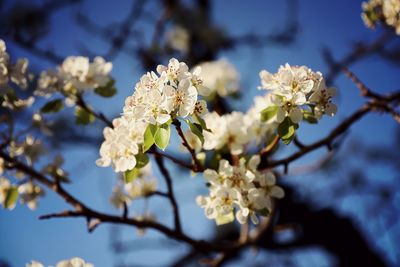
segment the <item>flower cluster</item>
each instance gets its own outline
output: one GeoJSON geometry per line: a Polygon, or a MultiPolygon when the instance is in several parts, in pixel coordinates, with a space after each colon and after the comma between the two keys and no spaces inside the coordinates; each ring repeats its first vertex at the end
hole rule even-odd
{"type": "Polygon", "coordinates": [[[242,157],[237,166],[233,166],[226,160],[220,160],[218,172],[214,170],[210,169],[205,170],[204,176],[209,184],[210,196],[198,196],[197,201],[198,205],[204,208],[206,217],[210,219],[215,219],[217,224],[224,224],[234,220],[234,211],[236,210],[235,216],[238,222],[242,224],[246,223],[249,217],[254,224],[258,224],[258,214],[268,216],[272,208],[272,198],[283,198],[284,192],[280,187],[275,185],[275,175],[271,172],[261,172],[257,171],[257,167],[260,162],[260,157],[257,155],[250,158],[248,162],[242,157]]]}
{"type": "Polygon", "coordinates": [[[0,39],[0,93],[8,86],[9,80],[21,88],[25,89],[27,87],[28,77],[27,69],[28,67],[28,60],[24,58],[18,59],[15,64],[11,64],[9,55],[6,50],[6,45],[4,41],[0,39]]]}
{"type": "Polygon", "coordinates": [[[66,58],[60,66],[55,70],[42,71],[38,80],[38,86],[34,93],[40,96],[49,97],[54,93],[59,92],[67,96],[71,97],[88,89],[94,89],[104,87],[112,81],[110,74],[112,67],[112,62],[107,62],[101,57],[95,57],[91,63],[87,57],[77,56],[71,56],[66,58]]]}
{"type": "Polygon", "coordinates": [[[31,181],[26,182],[19,185],[12,185],[8,179],[0,176],[0,205],[7,209],[13,210],[15,206],[19,195],[21,204],[25,204],[32,210],[36,209],[39,197],[44,196],[44,192],[42,188],[35,184],[31,181]]]}
{"type": "Polygon", "coordinates": [[[18,186],[18,191],[20,198],[20,200],[22,204],[26,204],[31,210],[35,210],[37,208],[38,202],[39,197],[43,197],[45,193],[43,189],[31,181],[30,181],[18,186]]]}
{"type": "MultiPolygon", "coordinates": [[[[20,203],[28,206],[32,210],[37,208],[39,199],[45,195],[45,192],[36,182],[23,172],[19,171],[6,170],[5,165],[6,164],[4,159],[0,157],[0,174],[9,175],[15,178],[18,182],[12,183],[8,176],[2,177],[0,176],[0,203],[4,208],[13,209],[19,199],[20,203]]],[[[41,157],[48,151],[40,140],[29,135],[27,135],[23,141],[11,141],[8,148],[9,155],[14,158],[18,158],[29,166],[33,166],[35,163],[39,162],[41,157]]],[[[68,175],[61,167],[63,160],[60,156],[55,156],[53,162],[44,164],[40,171],[45,175],[48,175],[52,177],[57,181],[64,182],[68,181],[68,175]]]]}
{"type": "MultiPolygon", "coordinates": [[[[250,144],[260,145],[264,145],[267,140],[274,134],[277,124],[273,122],[263,122],[260,117],[260,113],[265,107],[269,103],[267,98],[259,96],[255,98],[255,104],[246,113],[238,112],[237,111],[223,115],[219,115],[215,112],[208,113],[203,117],[209,131],[204,131],[204,137],[205,141],[202,148],[206,150],[219,150],[227,148],[232,155],[240,155],[245,153],[250,144]]],[[[192,144],[196,144],[195,148],[196,152],[200,150],[199,145],[201,145],[193,139],[192,144]]]]}
{"type": "Polygon", "coordinates": [[[96,162],[97,166],[106,167],[112,164],[115,171],[118,172],[122,172],[133,169],[136,165],[136,156],[139,152],[139,146],[144,142],[144,131],[146,130],[147,124],[142,121],[135,121],[129,120],[129,117],[123,116],[113,120],[113,128],[107,127],[104,129],[103,134],[105,139],[100,148],[100,157],[96,162]]]}
{"type": "Polygon", "coordinates": [[[104,167],[112,164],[116,172],[122,172],[133,169],[136,165],[136,156],[143,151],[144,134],[149,125],[156,127],[164,127],[165,132],[169,134],[169,125],[175,118],[186,118],[191,115],[196,116],[201,116],[204,112],[205,106],[204,102],[198,100],[198,94],[202,95],[207,94],[207,89],[202,84],[202,79],[200,76],[201,68],[196,68],[193,72],[189,72],[187,65],[173,58],[169,62],[168,66],[159,65],[157,68],[158,75],[154,72],[149,72],[142,76],[136,85],[134,93],[126,99],[122,116],[113,121],[113,128],[105,127],[104,134],[105,140],[101,146],[100,151],[101,158],[97,161],[97,165],[104,167]]]}
{"type": "Polygon", "coordinates": [[[362,2],[362,8],[363,12],[362,12],[361,16],[366,26],[372,29],[374,29],[377,23],[383,23],[395,29],[397,34],[400,35],[400,1],[396,0],[371,0],[368,2],[362,2]]]}
{"type": "Polygon", "coordinates": [[[203,85],[210,89],[213,94],[217,94],[222,97],[225,97],[234,93],[238,91],[239,87],[239,76],[238,72],[232,64],[228,61],[222,58],[221,60],[205,62],[198,65],[202,69],[203,81],[203,85]]]}
{"type": "Polygon", "coordinates": [[[220,116],[216,112],[212,112],[205,115],[204,117],[207,127],[212,131],[208,132],[209,131],[204,132],[204,136],[205,140],[203,148],[206,150],[222,149],[225,145],[233,155],[238,155],[244,153],[244,146],[251,141],[252,136],[248,135],[246,120],[246,118],[243,113],[239,112],[234,112],[220,116]]]}
{"type": "Polygon", "coordinates": [[[136,199],[148,196],[155,192],[157,188],[157,179],[152,175],[151,170],[151,163],[140,169],[137,175],[133,180],[128,182],[126,181],[122,182],[114,187],[112,196],[111,196],[110,200],[113,205],[114,206],[119,209],[122,209],[124,204],[128,204],[132,201],[136,199]]]}
{"type": "MultiPolygon", "coordinates": [[[[76,257],[71,259],[61,261],[56,264],[56,267],[94,267],[94,265],[90,263],[86,263],[83,259],[76,257]]],[[[43,267],[45,266],[41,263],[37,261],[33,261],[30,263],[26,264],[26,267],[43,267]]]]}
{"type": "Polygon", "coordinates": [[[10,85],[10,82],[15,85],[22,89],[26,89],[28,84],[29,77],[28,70],[28,60],[24,58],[18,59],[16,63],[14,64],[11,63],[10,57],[6,50],[6,45],[4,41],[0,39],[0,102],[2,106],[13,110],[22,108],[29,107],[33,104],[35,98],[31,97],[25,99],[21,99],[16,96],[15,92],[10,85]]]}
{"type": "Polygon", "coordinates": [[[336,90],[333,88],[327,88],[324,80],[320,72],[314,72],[306,66],[291,66],[288,64],[280,67],[277,73],[272,74],[265,70],[260,71],[261,85],[258,89],[267,89],[271,90],[271,98],[272,104],[278,107],[276,115],[276,120],[279,124],[288,116],[293,123],[299,123],[303,118],[303,114],[308,111],[302,108],[307,104],[311,109],[311,113],[319,119],[324,114],[331,116],[335,115],[337,110],[336,105],[331,102],[332,98],[335,94],[336,90]]]}
{"type": "Polygon", "coordinates": [[[126,99],[124,109],[123,107],[124,115],[128,116],[137,121],[141,120],[151,124],[164,124],[169,120],[178,117],[184,118],[193,113],[197,102],[198,94],[203,95],[208,94],[208,90],[203,85],[203,80],[200,76],[201,68],[196,68],[191,74],[186,64],[173,58],[169,62],[168,66],[159,65],[157,68],[158,75],[153,72],[149,72],[141,77],[140,81],[136,84],[134,94],[126,99]]]}

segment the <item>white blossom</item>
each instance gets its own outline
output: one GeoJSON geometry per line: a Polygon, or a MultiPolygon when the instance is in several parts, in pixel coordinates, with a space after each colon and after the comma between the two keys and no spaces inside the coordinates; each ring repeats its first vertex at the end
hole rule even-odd
{"type": "Polygon", "coordinates": [[[157,185],[157,181],[155,178],[148,176],[144,176],[142,175],[132,181],[132,182],[125,184],[124,189],[129,198],[133,200],[138,198],[145,197],[156,191],[157,185]]]}
{"type": "Polygon", "coordinates": [[[161,65],[157,65],[157,70],[158,74],[162,76],[165,73],[167,80],[173,84],[174,86],[178,82],[191,77],[188,66],[183,62],[179,62],[177,59],[173,58],[171,59],[170,59],[168,64],[167,66],[161,65]]]}
{"type": "Polygon", "coordinates": [[[225,97],[238,91],[239,89],[239,75],[237,71],[232,64],[225,59],[221,59],[221,60],[205,62],[198,65],[198,67],[201,67],[201,71],[203,79],[202,84],[212,92],[214,92],[220,96],[225,97]]]}
{"type": "MultiPolygon", "coordinates": [[[[70,259],[61,261],[56,264],[56,267],[94,267],[94,265],[90,263],[86,263],[83,259],[76,257],[70,259]]],[[[30,261],[32,262],[25,265],[27,267],[43,267],[45,266],[41,263],[37,261],[30,261]]]]}
{"type": "Polygon", "coordinates": [[[265,98],[265,103],[264,108],[277,107],[275,116],[269,119],[269,122],[273,122],[282,123],[288,117],[294,124],[298,124],[303,118],[306,111],[314,116],[315,119],[320,119],[323,113],[332,116],[336,113],[336,107],[332,102],[332,98],[334,94],[334,89],[326,87],[324,78],[320,72],[315,72],[305,66],[292,66],[286,64],[279,68],[277,73],[270,73],[265,70],[260,71],[261,85],[258,89],[265,89],[269,90],[269,94],[265,98]]]}
{"type": "Polygon", "coordinates": [[[6,45],[4,41],[0,39],[0,93],[4,93],[9,86],[7,85],[10,81],[18,86],[23,89],[27,88],[28,80],[28,60],[24,58],[18,59],[15,64],[11,64],[10,57],[6,50],[6,45]]]}
{"type": "Polygon", "coordinates": [[[257,155],[250,158],[248,162],[243,158],[240,159],[238,165],[233,166],[226,160],[220,160],[218,171],[210,169],[205,170],[204,177],[209,185],[209,196],[198,196],[196,200],[198,205],[203,208],[207,218],[216,220],[217,224],[222,224],[230,222],[236,217],[237,221],[242,224],[246,222],[249,217],[254,224],[258,224],[258,214],[268,215],[272,208],[272,198],[281,198],[285,195],[281,187],[275,185],[275,177],[273,173],[269,171],[260,173],[257,168],[261,158],[257,155]],[[232,213],[236,210],[235,217],[232,213]]]}
{"type": "Polygon", "coordinates": [[[400,35],[400,1],[396,0],[370,0],[370,1],[362,3],[362,12],[361,16],[365,24],[369,28],[374,29],[377,23],[383,23],[395,29],[397,35],[400,35]]]}
{"type": "Polygon", "coordinates": [[[31,261],[31,263],[26,264],[25,267],[43,267],[45,266],[41,263],[37,261],[31,261]]]}
{"type": "Polygon", "coordinates": [[[245,145],[249,142],[249,136],[247,132],[247,128],[245,122],[245,117],[243,113],[239,112],[233,112],[224,116],[226,123],[226,143],[228,147],[233,155],[238,155],[243,153],[245,145]]]}
{"type": "Polygon", "coordinates": [[[26,204],[31,210],[35,210],[37,207],[38,198],[43,196],[44,192],[42,188],[32,182],[28,182],[18,186],[18,192],[20,196],[20,200],[22,204],[26,204]]]}
{"type": "Polygon", "coordinates": [[[56,92],[60,92],[67,96],[69,96],[84,92],[85,90],[94,89],[107,85],[111,80],[110,73],[112,69],[112,62],[107,62],[101,57],[95,57],[91,63],[89,58],[81,56],[71,56],[66,58],[60,66],[55,70],[50,70],[41,72],[36,89],[34,93],[40,96],[48,97],[56,92]]]}
{"type": "Polygon", "coordinates": [[[273,136],[278,124],[272,119],[266,122],[262,122],[261,119],[260,112],[267,106],[273,106],[272,95],[268,95],[262,96],[256,96],[254,99],[254,105],[246,112],[245,116],[244,121],[246,125],[248,134],[250,141],[254,140],[256,145],[259,145],[262,141],[269,140],[273,136]]]}
{"type": "Polygon", "coordinates": [[[94,267],[94,265],[89,263],[86,263],[83,259],[77,257],[67,260],[61,261],[56,264],[56,267],[94,267]]]}
{"type": "Polygon", "coordinates": [[[184,28],[180,26],[175,26],[169,30],[166,35],[166,40],[168,45],[172,48],[183,53],[187,53],[189,49],[189,39],[190,37],[188,31],[184,28]]]}
{"type": "Polygon", "coordinates": [[[315,114],[318,119],[324,114],[328,115],[329,116],[333,116],[335,115],[337,111],[337,107],[336,106],[332,101],[333,95],[334,97],[336,93],[336,89],[331,87],[332,88],[326,88],[325,84],[322,81],[319,89],[313,93],[310,97],[310,103],[314,103],[315,104],[314,111],[315,114]]]}
{"type": "Polygon", "coordinates": [[[143,143],[144,137],[144,132],[147,126],[146,122],[140,121],[130,121],[125,117],[121,117],[113,120],[113,128],[106,127],[103,132],[105,140],[100,147],[100,158],[96,162],[97,166],[105,167],[112,164],[116,172],[122,172],[133,169],[136,165],[136,156],[139,152],[139,144],[143,143]]]}
{"type": "Polygon", "coordinates": [[[220,149],[225,145],[229,148],[230,152],[234,155],[238,155],[244,152],[246,144],[250,143],[250,138],[248,134],[245,120],[246,118],[243,113],[239,112],[234,112],[220,116],[215,112],[209,113],[204,116],[204,119],[208,128],[212,132],[204,131],[204,135],[205,141],[203,147],[207,150],[220,149]]]}
{"type": "Polygon", "coordinates": [[[123,109],[124,115],[129,117],[134,120],[143,120],[151,124],[164,124],[172,118],[177,117],[185,118],[200,110],[195,110],[198,99],[199,90],[201,82],[201,78],[198,71],[195,75],[189,72],[186,64],[173,58],[169,62],[167,66],[160,65],[156,68],[159,75],[153,72],[149,72],[142,76],[136,85],[134,94],[127,98],[123,109]]]}
{"type": "Polygon", "coordinates": [[[164,88],[164,92],[167,98],[166,103],[167,101],[167,111],[170,113],[176,110],[178,115],[182,117],[185,117],[192,113],[193,113],[197,99],[198,94],[196,89],[191,83],[189,79],[186,79],[179,82],[178,88],[176,89],[171,86],[167,86],[164,88]]]}
{"type": "MultiPolygon", "coordinates": [[[[184,136],[190,147],[197,153],[199,153],[200,152],[202,148],[202,144],[200,140],[192,131],[188,130],[184,132],[184,136]]],[[[184,152],[189,152],[182,144],[181,149],[184,152]]]]}
{"type": "Polygon", "coordinates": [[[209,150],[218,149],[222,148],[225,144],[226,134],[226,120],[215,112],[210,112],[212,113],[207,113],[204,117],[204,122],[205,120],[207,126],[210,130],[210,132],[206,131],[203,132],[205,140],[203,147],[204,149],[209,150]]]}

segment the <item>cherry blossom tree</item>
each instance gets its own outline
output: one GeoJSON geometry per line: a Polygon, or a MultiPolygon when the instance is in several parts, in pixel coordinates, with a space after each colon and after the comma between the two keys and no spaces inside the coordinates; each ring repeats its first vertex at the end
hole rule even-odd
{"type": "MultiPolygon", "coordinates": [[[[4,41],[0,39],[0,100],[1,106],[0,129],[0,203],[3,208],[11,210],[17,205],[26,205],[34,211],[43,200],[47,191],[52,191],[65,201],[67,210],[41,215],[39,219],[70,218],[85,217],[89,233],[104,224],[128,225],[142,231],[153,230],[188,246],[201,262],[210,266],[219,266],[233,259],[242,251],[249,248],[270,249],[264,238],[282,226],[277,223],[287,193],[280,180],[289,173],[291,164],[318,149],[325,148],[331,156],[343,135],[362,118],[372,113],[382,113],[393,118],[396,124],[400,122],[400,91],[380,93],[370,88],[350,70],[352,63],[386,44],[388,37],[354,52],[342,62],[331,62],[331,72],[325,74],[304,65],[298,66],[283,62],[277,69],[259,70],[259,87],[247,89],[259,92],[247,111],[229,110],[225,99],[239,95],[239,73],[227,59],[214,60],[198,56],[193,49],[193,31],[177,23],[165,34],[165,51],[162,57],[156,53],[140,50],[146,70],[141,77],[132,78],[135,85],[116,118],[95,109],[86,99],[92,94],[109,99],[117,93],[116,82],[112,74],[113,63],[102,57],[71,56],[61,59],[51,53],[47,54],[51,60],[58,61],[56,67],[35,74],[30,71],[28,58],[11,58],[4,41]],[[52,134],[52,123],[66,106],[72,110],[76,127],[91,127],[95,121],[101,122],[104,128],[98,159],[92,167],[112,168],[115,173],[115,184],[110,200],[113,206],[120,211],[118,215],[106,213],[81,201],[64,186],[71,181],[68,172],[63,168],[64,158],[54,153],[47,140],[52,134]],[[187,176],[196,175],[203,178],[205,193],[193,200],[204,212],[204,216],[216,223],[218,229],[223,225],[239,223],[241,231],[234,240],[215,240],[197,239],[183,230],[181,215],[174,188],[175,178],[168,167],[169,162],[184,170],[187,176]],[[354,113],[349,114],[324,137],[307,144],[302,143],[297,133],[306,123],[317,129],[319,120],[328,120],[336,114],[341,105],[334,99],[338,90],[330,82],[340,73],[345,74],[359,91],[365,102],[354,113]],[[173,226],[162,224],[150,210],[133,216],[129,211],[136,199],[143,198],[150,200],[155,197],[163,198],[171,205],[173,226]],[[169,152],[177,142],[180,147],[180,154],[169,152]],[[277,151],[289,150],[287,156],[277,157],[277,151]],[[165,181],[165,191],[159,188],[159,181],[165,181]],[[154,167],[158,169],[162,177],[155,177],[154,167]]],[[[398,38],[400,26],[400,2],[396,0],[371,0],[359,9],[366,26],[373,28],[380,24],[391,38],[398,38]]],[[[79,258],[59,261],[56,266],[94,266],[79,258]]],[[[231,45],[249,40],[256,44],[256,37],[244,35],[243,39],[231,40],[231,45]]],[[[33,261],[26,266],[35,267],[45,266],[39,262],[33,261]]],[[[208,36],[220,34],[209,25],[208,36]]],[[[167,15],[156,24],[161,28],[167,15]]],[[[136,13],[142,3],[132,8],[136,13]]],[[[91,23],[81,18],[86,26],[91,23]]],[[[166,4],[166,13],[172,7],[166,4]]]]}

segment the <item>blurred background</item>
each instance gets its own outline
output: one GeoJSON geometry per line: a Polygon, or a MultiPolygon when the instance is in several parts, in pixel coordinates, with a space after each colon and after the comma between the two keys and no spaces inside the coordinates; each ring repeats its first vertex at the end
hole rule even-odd
{"type": "MultiPolygon", "coordinates": [[[[253,97],[263,93],[257,90],[259,83],[258,73],[262,68],[274,73],[282,64],[306,65],[316,71],[321,71],[329,84],[338,88],[338,96],[334,99],[338,106],[338,114],[333,118],[323,118],[318,125],[302,125],[298,133],[299,139],[306,144],[323,137],[344,118],[361,106],[364,101],[355,85],[340,71],[340,67],[347,66],[369,87],[380,93],[398,90],[400,82],[400,39],[390,31],[380,28],[373,31],[365,27],[360,17],[362,1],[294,1],[166,0],[134,1],[72,0],[1,0],[0,5],[0,38],[4,40],[12,58],[29,58],[31,72],[37,75],[43,70],[56,67],[69,55],[102,56],[113,63],[112,75],[115,79],[118,92],[111,100],[88,94],[86,99],[96,110],[100,110],[110,118],[118,116],[122,110],[125,98],[133,93],[134,85],[145,71],[154,69],[159,64],[166,64],[172,56],[193,66],[204,61],[227,59],[240,73],[240,89],[233,95],[214,99],[213,105],[226,111],[235,110],[245,111],[252,105],[253,97]]],[[[225,266],[400,266],[400,138],[400,130],[391,117],[374,113],[361,120],[334,144],[334,154],[319,150],[290,165],[289,173],[281,178],[280,183],[285,187],[286,197],[281,201],[277,223],[283,227],[272,236],[265,237],[265,249],[247,250],[229,261],[225,266]]],[[[0,210],[0,266],[24,266],[33,259],[50,266],[60,260],[78,256],[97,266],[197,266],[199,257],[188,248],[153,231],[147,231],[143,237],[133,228],[114,225],[102,225],[92,233],[88,233],[84,219],[60,219],[40,221],[37,216],[66,209],[66,204],[55,194],[48,192],[34,212],[19,204],[13,211],[0,210]]],[[[116,214],[120,214],[109,201],[116,178],[112,168],[98,168],[95,164],[102,139],[103,124],[99,121],[90,126],[74,126],[73,109],[65,109],[54,126],[55,135],[47,141],[50,147],[65,157],[65,166],[72,182],[66,188],[90,207],[116,214]]],[[[214,222],[208,220],[195,202],[195,196],[207,192],[202,175],[192,176],[169,162],[167,167],[172,171],[177,198],[180,205],[184,231],[196,238],[225,239],[237,232],[238,224],[216,227],[214,222]]],[[[135,200],[130,207],[131,214],[139,214],[147,207],[161,222],[171,225],[172,218],[170,209],[159,197],[149,200],[135,200]]],[[[277,159],[297,149],[292,145],[279,150],[277,159]]],[[[180,153],[177,140],[172,142],[176,145],[166,150],[174,155],[180,153]]],[[[166,187],[160,178],[159,188],[166,187]]],[[[154,170],[154,176],[159,177],[158,170],[154,170]]]]}

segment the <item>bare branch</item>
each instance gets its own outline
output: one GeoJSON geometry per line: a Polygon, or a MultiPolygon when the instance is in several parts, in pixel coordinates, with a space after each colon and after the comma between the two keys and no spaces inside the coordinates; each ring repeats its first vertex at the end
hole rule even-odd
{"type": "Polygon", "coordinates": [[[168,197],[170,200],[172,207],[174,215],[174,219],[175,229],[178,233],[182,232],[178,205],[176,201],[174,193],[172,184],[172,180],[168,171],[165,166],[163,158],[159,155],[155,155],[155,159],[158,166],[166,182],[168,190],[168,197]]]}

